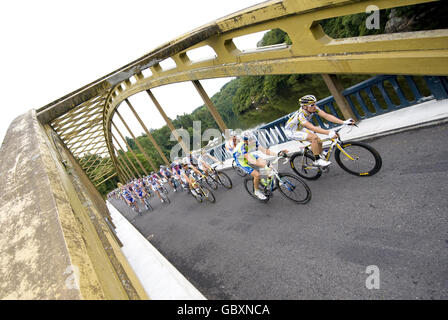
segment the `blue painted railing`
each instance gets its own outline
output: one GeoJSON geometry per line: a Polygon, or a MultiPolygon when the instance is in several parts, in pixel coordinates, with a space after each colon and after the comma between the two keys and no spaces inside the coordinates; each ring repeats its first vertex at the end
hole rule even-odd
{"type": "MultiPolygon", "coordinates": [[[[345,89],[342,93],[358,120],[364,119],[382,114],[430,100],[435,99],[437,100],[448,99],[448,78],[445,76],[427,76],[423,77],[426,88],[426,92],[431,94],[425,96],[422,92],[412,76],[403,76],[409,89],[406,94],[412,93],[413,99],[409,100],[400,84],[396,75],[380,75],[364,81],[349,88],[345,89]]],[[[265,147],[267,147],[289,141],[284,132],[284,126],[287,121],[293,112],[267,124],[257,128],[259,143],[265,147]]],[[[329,96],[317,102],[317,104],[320,108],[333,115],[342,118],[342,114],[337,110],[333,96],[329,96]]],[[[224,144],[212,148],[209,153],[223,160],[230,158],[231,156],[225,149],[224,144]]],[[[337,126],[337,124],[329,123],[317,116],[315,118],[315,124],[327,129],[337,126]]]]}

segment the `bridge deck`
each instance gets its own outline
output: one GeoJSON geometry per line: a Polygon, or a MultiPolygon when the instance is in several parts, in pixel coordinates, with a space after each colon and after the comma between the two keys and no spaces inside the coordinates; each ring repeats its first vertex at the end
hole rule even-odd
{"type": "Polygon", "coordinates": [[[165,207],[153,200],[155,211],[141,217],[137,216],[122,203],[112,202],[121,212],[146,237],[153,235],[150,242],[208,298],[253,299],[374,299],[415,299],[448,298],[448,278],[445,267],[448,262],[447,246],[448,218],[445,211],[448,206],[446,181],[448,177],[448,148],[441,138],[448,136],[448,125],[440,125],[381,137],[370,142],[383,156],[383,169],[371,178],[360,178],[349,175],[335,165],[318,180],[309,182],[313,195],[312,201],[306,205],[296,205],[288,202],[278,194],[267,204],[258,203],[247,195],[242,184],[242,179],[232,174],[234,185],[232,190],[217,190],[215,204],[198,204],[187,194],[171,194],[172,203],[165,207]],[[366,268],[370,265],[378,265],[381,277],[381,288],[377,290],[366,290],[366,268]]]}

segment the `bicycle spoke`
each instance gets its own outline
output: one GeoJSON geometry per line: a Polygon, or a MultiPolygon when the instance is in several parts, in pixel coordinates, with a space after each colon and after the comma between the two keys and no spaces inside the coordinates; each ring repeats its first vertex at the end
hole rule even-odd
{"type": "Polygon", "coordinates": [[[306,183],[293,176],[284,174],[280,177],[279,184],[279,188],[282,194],[292,201],[299,203],[305,203],[309,201],[311,197],[311,192],[306,183]]]}

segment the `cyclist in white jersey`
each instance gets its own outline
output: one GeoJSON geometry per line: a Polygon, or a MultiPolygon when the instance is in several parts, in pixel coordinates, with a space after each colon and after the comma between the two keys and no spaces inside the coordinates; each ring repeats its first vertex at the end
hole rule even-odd
{"type": "Polygon", "coordinates": [[[285,125],[285,135],[292,140],[304,141],[305,140],[311,142],[311,149],[316,160],[315,160],[314,164],[320,166],[328,166],[331,162],[325,160],[323,155],[321,155],[322,151],[322,140],[315,134],[318,133],[327,135],[331,138],[336,138],[337,136],[333,130],[327,130],[320,127],[314,126],[311,122],[312,117],[316,114],[328,121],[339,124],[348,124],[352,125],[355,123],[353,119],[349,119],[344,121],[320,109],[316,104],[316,98],[312,95],[307,95],[299,98],[300,109],[294,113],[285,125]]]}
{"type": "Polygon", "coordinates": [[[149,182],[153,190],[163,204],[164,200],[161,196],[160,193],[161,184],[159,176],[157,174],[153,172],[152,171],[149,178],[149,182]]]}
{"type": "Polygon", "coordinates": [[[205,149],[201,149],[201,152],[198,158],[197,157],[198,164],[198,168],[206,175],[208,175],[208,171],[212,169],[208,161],[206,160],[210,160],[213,164],[215,162],[219,162],[222,166],[223,162],[221,161],[220,161],[215,157],[206,152],[205,149]]]}

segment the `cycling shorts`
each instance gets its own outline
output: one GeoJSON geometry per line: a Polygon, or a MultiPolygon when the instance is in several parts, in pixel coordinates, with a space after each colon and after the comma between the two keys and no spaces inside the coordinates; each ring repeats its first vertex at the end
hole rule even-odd
{"type": "Polygon", "coordinates": [[[312,133],[312,131],[306,128],[302,128],[304,129],[298,131],[288,130],[284,130],[286,137],[292,140],[301,141],[306,140],[308,136],[309,133],[312,133]]]}
{"type": "MultiPolygon", "coordinates": [[[[255,169],[249,165],[248,161],[240,162],[236,157],[235,160],[236,164],[246,172],[249,174],[251,174],[255,169]]],[[[260,158],[256,155],[252,154],[250,156],[254,157],[256,159],[260,158]]]]}

